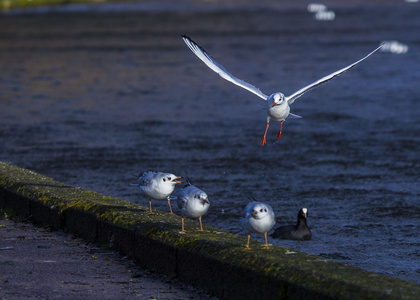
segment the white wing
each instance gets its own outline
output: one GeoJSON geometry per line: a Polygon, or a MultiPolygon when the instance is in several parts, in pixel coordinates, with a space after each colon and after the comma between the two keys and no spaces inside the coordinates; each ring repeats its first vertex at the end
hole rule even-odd
{"type": "Polygon", "coordinates": [[[265,100],[269,97],[263,93],[256,87],[236,77],[231,74],[220,64],[205,51],[202,47],[197,44],[190,38],[184,35],[182,37],[184,41],[194,54],[201,60],[211,69],[215,72],[219,74],[222,78],[251,92],[265,100]]]}
{"type": "Polygon", "coordinates": [[[350,65],[335,72],[328,75],[309,85],[299,90],[286,98],[287,101],[290,106],[294,101],[305,93],[314,88],[320,85],[325,83],[330,80],[336,77],[355,66],[380,49],[384,44],[382,44],[377,48],[373,51],[361,59],[350,65]]]}

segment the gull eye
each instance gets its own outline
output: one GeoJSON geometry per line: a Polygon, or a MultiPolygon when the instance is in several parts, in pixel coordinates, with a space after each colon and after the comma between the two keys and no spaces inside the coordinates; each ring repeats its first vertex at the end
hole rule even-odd
{"type": "Polygon", "coordinates": [[[171,178],[171,177],[167,177],[167,178],[170,182],[171,178]]]}
{"type": "Polygon", "coordinates": [[[264,209],[265,212],[267,212],[267,209],[264,209]]]}
{"type": "Polygon", "coordinates": [[[263,209],[260,209],[260,212],[263,212],[263,209]]]}

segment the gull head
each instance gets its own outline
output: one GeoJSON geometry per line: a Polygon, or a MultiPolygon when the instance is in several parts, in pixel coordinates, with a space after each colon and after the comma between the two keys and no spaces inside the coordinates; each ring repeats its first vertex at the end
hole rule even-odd
{"type": "Polygon", "coordinates": [[[279,92],[274,94],[273,95],[273,102],[272,106],[281,105],[285,100],[285,95],[279,92]]]}
{"type": "Polygon", "coordinates": [[[160,179],[163,183],[168,184],[173,184],[182,183],[182,182],[178,180],[182,178],[182,177],[174,175],[175,174],[166,173],[162,173],[160,177],[161,177],[160,179]]]}
{"type": "Polygon", "coordinates": [[[203,206],[207,203],[208,204],[210,204],[208,198],[207,194],[203,192],[199,192],[201,193],[196,193],[194,196],[194,198],[199,199],[203,206]]]}
{"type": "Polygon", "coordinates": [[[253,207],[252,216],[253,218],[257,219],[261,219],[265,217],[269,214],[269,210],[267,206],[263,204],[258,204],[253,207]]]}

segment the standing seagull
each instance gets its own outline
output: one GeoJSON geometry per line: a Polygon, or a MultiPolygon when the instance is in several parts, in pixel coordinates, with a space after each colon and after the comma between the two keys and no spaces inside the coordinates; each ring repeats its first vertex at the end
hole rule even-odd
{"type": "Polygon", "coordinates": [[[169,173],[155,172],[149,171],[144,173],[138,177],[138,185],[141,192],[148,196],[149,200],[149,214],[153,214],[151,206],[151,199],[162,200],[167,199],[170,212],[172,215],[172,210],[170,202],[170,195],[174,190],[176,183],[182,183],[178,179],[182,178],[173,174],[169,173]]]}
{"type": "Polygon", "coordinates": [[[280,130],[277,136],[278,141],[281,137],[283,121],[289,116],[296,118],[300,118],[302,117],[290,113],[290,106],[294,101],[305,93],[314,88],[330,80],[353,67],[380,49],[383,45],[383,44],[361,59],[350,65],[326,76],[299,90],[289,96],[285,96],[283,93],[279,92],[274,93],[269,96],[263,93],[256,87],[232,75],[208,53],[200,46],[187,36],[182,35],[183,40],[195,55],[200,59],[211,69],[225,79],[253,93],[264,100],[266,100],[267,122],[264,136],[261,142],[261,146],[266,145],[266,136],[269,126],[270,120],[280,122],[280,130]]]}
{"type": "Polygon", "coordinates": [[[188,181],[187,182],[188,185],[181,189],[176,198],[177,202],[178,208],[180,208],[182,213],[182,232],[185,232],[184,227],[184,217],[197,218],[199,219],[200,227],[199,231],[204,231],[203,229],[201,217],[208,211],[210,204],[207,194],[193,185],[188,181]]]}
{"type": "Polygon", "coordinates": [[[260,202],[255,201],[248,204],[245,209],[243,214],[244,216],[241,220],[243,225],[248,231],[247,245],[245,249],[247,250],[251,249],[249,246],[251,233],[257,233],[264,234],[265,240],[265,245],[262,249],[269,249],[267,238],[267,232],[270,231],[275,224],[275,216],[273,210],[270,205],[260,202]]]}

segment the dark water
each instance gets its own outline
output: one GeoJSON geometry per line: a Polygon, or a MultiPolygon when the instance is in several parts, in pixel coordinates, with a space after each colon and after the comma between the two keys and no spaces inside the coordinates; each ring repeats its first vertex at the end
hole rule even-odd
{"type": "MultiPolygon", "coordinates": [[[[420,5],[391,0],[380,6],[351,3],[334,8],[337,18],[332,22],[315,21],[302,1],[289,8],[262,3],[255,9],[236,6],[218,8],[213,4],[198,5],[199,9],[185,11],[173,9],[110,13],[90,7],[86,12],[0,15],[0,160],[39,172],[60,181],[146,205],[147,201],[131,183],[137,180],[132,175],[148,170],[166,171],[188,177],[209,194],[212,206],[202,222],[245,236],[239,216],[251,197],[269,203],[275,210],[279,225],[294,223],[298,209],[308,207],[313,237],[309,242],[274,240],[270,242],[420,284],[420,158],[420,87],[420,17],[420,5]],[[397,40],[409,46],[407,54],[378,53],[347,73],[298,99],[292,106],[292,112],[304,116],[302,120],[286,120],[281,141],[275,142],[279,123],[271,123],[265,148],[259,145],[265,128],[265,112],[255,105],[264,103],[252,94],[224,81],[200,62],[182,42],[180,34],[188,34],[201,44],[231,72],[256,85],[267,94],[278,90],[290,94],[305,85],[362,57],[385,40],[397,40]]],[[[154,201],[154,207],[166,210],[166,203],[154,201]]]]}

